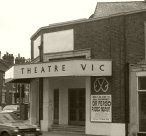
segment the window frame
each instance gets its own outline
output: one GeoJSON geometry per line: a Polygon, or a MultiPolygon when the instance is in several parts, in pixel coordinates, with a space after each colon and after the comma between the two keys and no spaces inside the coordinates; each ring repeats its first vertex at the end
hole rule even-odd
{"type": "MultiPolygon", "coordinates": [[[[139,94],[142,93],[146,93],[146,89],[144,90],[140,90],[139,87],[140,83],[139,85],[139,78],[142,77],[146,77],[146,76],[137,76],[137,95],[136,93],[137,97],[137,114],[138,112],[137,116],[138,126],[138,131],[140,132],[144,132],[142,131],[140,131],[140,121],[139,117],[140,117],[139,104],[139,94]]],[[[146,133],[146,131],[144,131],[145,133],[146,133]]]]}

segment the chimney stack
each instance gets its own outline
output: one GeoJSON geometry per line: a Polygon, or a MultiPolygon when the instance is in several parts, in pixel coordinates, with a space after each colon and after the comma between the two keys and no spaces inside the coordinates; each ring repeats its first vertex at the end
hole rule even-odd
{"type": "Polygon", "coordinates": [[[14,63],[14,58],[13,54],[9,54],[7,51],[5,55],[4,53],[3,60],[10,66],[12,66],[14,63]]]}
{"type": "Polygon", "coordinates": [[[25,62],[25,58],[24,57],[20,57],[20,54],[17,55],[19,56],[15,58],[15,64],[24,64],[25,62]]]}

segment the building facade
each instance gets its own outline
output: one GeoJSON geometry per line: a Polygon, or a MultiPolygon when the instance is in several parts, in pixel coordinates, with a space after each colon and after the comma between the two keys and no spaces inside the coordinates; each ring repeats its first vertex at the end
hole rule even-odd
{"type": "Polygon", "coordinates": [[[5,80],[5,71],[11,66],[14,64],[14,56],[12,54],[6,53],[2,58],[1,60],[0,58],[1,64],[1,72],[0,79],[1,77],[0,84],[1,84],[0,87],[0,106],[3,107],[7,105],[14,104],[16,103],[15,95],[16,89],[14,84],[8,83],[6,85],[5,80]]]}
{"type": "MultiPolygon", "coordinates": [[[[14,54],[10,54],[7,52],[0,60],[0,103],[1,109],[8,105],[25,105],[29,105],[29,93],[30,89],[29,84],[23,83],[5,83],[5,71],[7,70],[15,64],[18,65],[18,64],[22,64],[26,63],[26,61],[24,57],[20,57],[20,55],[17,55],[19,56],[15,58],[13,55],[14,54]]],[[[28,106],[25,106],[25,112],[24,114],[24,110],[24,106],[19,106],[22,107],[23,107],[23,108],[19,108],[22,110],[22,115],[20,116],[24,119],[25,116],[25,119],[28,119],[28,106]]]]}
{"type": "Polygon", "coordinates": [[[70,126],[85,126],[85,134],[98,135],[123,136],[129,135],[130,136],[140,135],[146,132],[144,125],[145,125],[145,105],[146,101],[145,96],[145,58],[145,41],[146,37],[145,35],[146,29],[145,25],[146,17],[146,2],[129,2],[127,3],[98,3],[94,14],[88,19],[84,19],[73,21],[49,25],[49,26],[40,28],[31,38],[31,54],[32,64],[14,66],[13,68],[6,72],[6,78],[12,80],[15,82],[25,81],[30,83],[31,96],[30,113],[30,117],[31,123],[39,122],[42,130],[46,131],[51,130],[54,124],[70,126]]]}

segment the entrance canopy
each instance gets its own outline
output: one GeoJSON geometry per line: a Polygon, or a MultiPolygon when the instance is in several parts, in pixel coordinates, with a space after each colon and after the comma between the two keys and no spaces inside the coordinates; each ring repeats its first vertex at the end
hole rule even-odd
{"type": "Polygon", "coordinates": [[[39,63],[20,65],[15,65],[8,70],[6,71],[5,76],[6,82],[9,82],[13,80],[20,80],[35,78],[45,77],[49,77],[68,76],[111,76],[112,74],[112,62],[109,60],[105,61],[107,60],[66,60],[64,61],[60,61],[43,63],[39,63]]]}

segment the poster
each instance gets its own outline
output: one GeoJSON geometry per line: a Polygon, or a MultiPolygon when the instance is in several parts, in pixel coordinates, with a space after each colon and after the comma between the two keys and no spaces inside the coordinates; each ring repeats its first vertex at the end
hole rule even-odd
{"type": "Polygon", "coordinates": [[[112,120],[112,100],[111,95],[91,95],[91,121],[104,122],[111,122],[112,120]]]}

